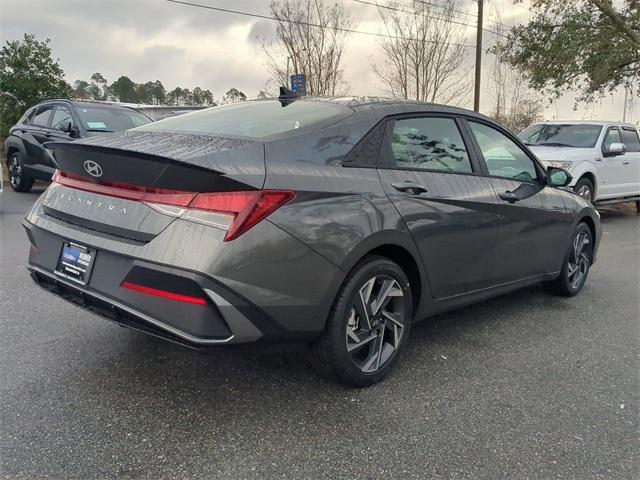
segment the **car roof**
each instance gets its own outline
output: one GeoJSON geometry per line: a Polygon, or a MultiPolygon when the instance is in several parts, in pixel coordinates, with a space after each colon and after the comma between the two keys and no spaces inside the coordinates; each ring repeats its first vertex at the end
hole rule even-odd
{"type": "Polygon", "coordinates": [[[412,112],[445,112],[456,113],[462,115],[477,116],[475,117],[486,119],[487,117],[476,112],[463,108],[435,103],[421,102],[413,100],[395,99],[383,97],[363,96],[310,97],[299,98],[295,101],[309,101],[330,103],[343,105],[355,111],[377,110],[383,112],[388,112],[385,115],[397,113],[412,112]]]}
{"type": "Polygon", "coordinates": [[[610,126],[624,126],[637,128],[635,124],[627,122],[610,121],[596,120],[554,120],[552,121],[539,121],[534,123],[534,125],[539,124],[564,125],[585,125],[610,126]]]}
{"type": "Polygon", "coordinates": [[[138,111],[136,109],[128,105],[124,105],[116,102],[101,101],[93,100],[81,100],[59,99],[49,99],[41,102],[34,106],[35,107],[46,104],[51,103],[65,103],[69,104],[73,106],[88,106],[100,108],[116,108],[132,110],[138,111]]]}

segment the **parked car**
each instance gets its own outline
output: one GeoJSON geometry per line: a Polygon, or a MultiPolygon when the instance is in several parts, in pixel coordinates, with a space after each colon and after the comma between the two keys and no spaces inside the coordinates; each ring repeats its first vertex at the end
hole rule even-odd
{"type": "Polygon", "coordinates": [[[124,130],[151,122],[147,116],[131,108],[105,102],[58,100],[49,100],[41,103],[29,109],[12,129],[5,143],[5,157],[7,163],[10,187],[17,192],[29,192],[36,179],[50,181],[56,168],[50,154],[44,144],[51,141],[73,141],[77,139],[99,135],[109,132],[124,130]]]}
{"type": "Polygon", "coordinates": [[[574,121],[556,121],[532,124],[518,136],[536,155],[545,165],[564,168],[572,174],[573,180],[569,186],[578,194],[589,201],[599,204],[629,201],[636,201],[640,211],[640,138],[637,127],[631,124],[612,122],[574,121]]]}
{"type": "Polygon", "coordinates": [[[313,362],[322,372],[351,385],[366,386],[383,379],[406,344],[412,321],[539,282],[556,294],[572,296],[581,291],[596,255],[601,233],[598,211],[582,197],[560,189],[572,180],[563,168],[545,168],[514,135],[482,116],[466,110],[421,103],[351,99],[281,99],[226,105],[159,121],[132,130],[50,146],[60,170],[24,221],[30,243],[29,268],[36,283],[62,298],[120,324],[194,348],[253,342],[300,341],[310,343],[313,362]]]}

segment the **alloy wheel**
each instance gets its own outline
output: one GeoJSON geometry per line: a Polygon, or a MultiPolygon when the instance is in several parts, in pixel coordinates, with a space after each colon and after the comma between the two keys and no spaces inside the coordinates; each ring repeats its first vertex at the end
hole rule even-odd
{"type": "Polygon", "coordinates": [[[568,277],[569,283],[572,289],[575,289],[579,288],[586,278],[591,261],[589,255],[589,246],[591,242],[589,235],[584,231],[580,231],[574,239],[573,245],[569,256],[568,265],[568,277]]]}
{"type": "Polygon", "coordinates": [[[18,188],[21,182],[22,174],[22,166],[20,161],[18,157],[14,155],[10,160],[9,165],[9,177],[10,183],[13,188],[18,188]]]}
{"type": "Polygon", "coordinates": [[[350,359],[359,370],[364,373],[374,373],[386,364],[393,356],[402,341],[405,328],[405,301],[403,292],[397,280],[387,275],[379,275],[370,279],[361,287],[356,296],[348,318],[346,330],[346,346],[350,359]]]}

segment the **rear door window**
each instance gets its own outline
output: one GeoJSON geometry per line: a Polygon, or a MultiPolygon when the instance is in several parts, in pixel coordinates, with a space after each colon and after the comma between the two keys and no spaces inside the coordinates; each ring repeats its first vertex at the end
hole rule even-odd
{"type": "Polygon", "coordinates": [[[48,128],[50,124],[50,120],[51,114],[54,108],[54,105],[46,105],[37,108],[36,112],[30,123],[35,126],[46,127],[48,128]]]}
{"type": "Polygon", "coordinates": [[[622,140],[625,145],[627,152],[640,152],[640,140],[636,129],[627,127],[623,127],[622,134],[622,140]]]}
{"type": "Polygon", "coordinates": [[[32,118],[36,110],[37,109],[33,108],[31,109],[26,111],[23,115],[18,123],[27,125],[31,123],[32,118]]]}
{"type": "Polygon", "coordinates": [[[472,166],[460,132],[453,118],[427,117],[395,119],[391,141],[392,160],[394,167],[447,172],[454,173],[472,173],[472,166]]]}

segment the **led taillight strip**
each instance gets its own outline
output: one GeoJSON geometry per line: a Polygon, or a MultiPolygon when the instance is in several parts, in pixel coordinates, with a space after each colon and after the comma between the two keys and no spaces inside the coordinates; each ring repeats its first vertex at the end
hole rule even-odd
{"type": "Polygon", "coordinates": [[[98,183],[84,177],[78,176],[63,172],[55,171],[52,181],[62,185],[81,190],[129,200],[139,201],[186,207],[193,201],[198,193],[141,186],[118,182],[102,182],[98,183]]]}
{"type": "Polygon", "coordinates": [[[141,186],[117,182],[97,182],[72,174],[56,171],[53,178],[53,182],[72,188],[109,196],[147,203],[151,206],[156,205],[167,205],[183,208],[187,210],[175,214],[181,218],[210,225],[220,223],[216,221],[210,222],[189,213],[202,212],[209,212],[219,214],[228,214],[230,218],[224,241],[230,241],[240,236],[276,210],[290,201],[295,197],[295,192],[280,190],[258,190],[227,192],[212,192],[200,193],[141,186]]]}

